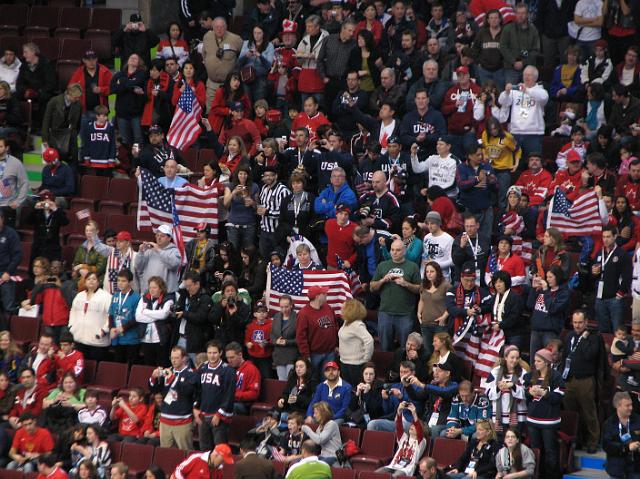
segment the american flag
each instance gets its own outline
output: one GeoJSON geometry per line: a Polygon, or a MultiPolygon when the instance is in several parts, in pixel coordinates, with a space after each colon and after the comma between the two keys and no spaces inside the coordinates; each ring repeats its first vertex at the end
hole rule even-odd
{"type": "Polygon", "coordinates": [[[137,216],[138,229],[147,228],[156,228],[163,224],[179,225],[179,228],[174,228],[174,240],[177,246],[180,238],[176,237],[176,229],[180,230],[177,234],[183,236],[183,241],[192,239],[196,237],[195,227],[201,222],[205,222],[211,226],[211,238],[216,242],[218,227],[218,194],[216,188],[203,189],[191,184],[187,184],[172,191],[163,187],[153,175],[147,169],[141,169],[139,181],[139,198],[137,216]]]}
{"type": "Polygon", "coordinates": [[[554,227],[567,236],[587,236],[600,233],[602,230],[602,221],[599,211],[599,201],[596,192],[592,190],[582,195],[573,202],[569,200],[561,189],[557,188],[552,199],[547,220],[547,228],[554,227]]]}
{"type": "Polygon", "coordinates": [[[344,271],[348,278],[351,288],[352,295],[355,297],[363,294],[363,290],[361,281],[359,276],[352,267],[346,268],[344,266],[344,260],[340,256],[336,254],[336,262],[338,269],[344,271]]]}
{"type": "Polygon", "coordinates": [[[307,296],[308,289],[314,286],[325,286],[330,288],[327,294],[327,302],[337,315],[341,314],[343,302],[352,298],[351,288],[347,276],[343,271],[329,270],[291,270],[281,267],[270,265],[268,272],[268,279],[266,291],[268,309],[274,312],[280,311],[279,300],[282,295],[287,294],[292,297],[296,311],[310,303],[307,296]]]}
{"type": "Polygon", "coordinates": [[[461,325],[455,333],[453,340],[453,344],[458,346],[456,349],[462,358],[472,363],[474,367],[474,375],[482,378],[486,378],[494,367],[496,363],[500,358],[500,351],[505,343],[505,336],[503,331],[494,332],[491,327],[491,314],[487,314],[480,316],[467,316],[461,325]]]}
{"type": "Polygon", "coordinates": [[[202,109],[192,89],[187,85],[185,89],[179,98],[177,105],[167,136],[167,140],[170,145],[180,150],[185,150],[194,143],[202,130],[199,124],[202,117],[202,109]]]}
{"type": "Polygon", "coordinates": [[[14,183],[11,179],[5,178],[0,181],[0,197],[5,198],[9,198],[14,195],[15,187],[14,183]]]}

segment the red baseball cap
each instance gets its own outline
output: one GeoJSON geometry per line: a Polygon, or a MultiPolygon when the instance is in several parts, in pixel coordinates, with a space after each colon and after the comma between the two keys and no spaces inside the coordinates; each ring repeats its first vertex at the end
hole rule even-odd
{"type": "Polygon", "coordinates": [[[579,153],[574,149],[573,149],[568,152],[567,157],[567,162],[582,162],[582,159],[579,153]]]}
{"type": "Polygon", "coordinates": [[[308,297],[310,300],[314,300],[315,298],[321,294],[325,294],[329,291],[329,287],[323,286],[312,286],[308,291],[308,297]]]}
{"type": "Polygon", "coordinates": [[[44,150],[42,154],[43,160],[47,163],[51,163],[57,160],[59,160],[59,155],[58,151],[54,148],[49,147],[44,150]]]}
{"type": "Polygon", "coordinates": [[[229,445],[225,444],[219,444],[214,448],[213,452],[214,452],[220,455],[223,459],[224,463],[228,464],[232,464],[234,462],[231,449],[229,445]]]}
{"type": "Polygon", "coordinates": [[[132,239],[132,234],[127,231],[120,231],[116,236],[116,240],[119,241],[131,241],[132,239]]]}
{"type": "Polygon", "coordinates": [[[466,74],[468,75],[469,73],[469,68],[466,66],[459,66],[455,71],[457,75],[466,74]]]}
{"type": "Polygon", "coordinates": [[[323,370],[325,370],[329,368],[340,369],[340,368],[337,362],[333,361],[328,361],[324,366],[323,370]]]}

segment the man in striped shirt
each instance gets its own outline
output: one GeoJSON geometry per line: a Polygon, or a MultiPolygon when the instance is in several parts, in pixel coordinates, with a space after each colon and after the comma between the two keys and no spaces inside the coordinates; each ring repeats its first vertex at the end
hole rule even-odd
{"type": "Polygon", "coordinates": [[[259,249],[263,258],[268,258],[271,252],[277,249],[275,233],[279,223],[280,207],[283,200],[291,194],[287,187],[278,181],[277,175],[277,171],[275,167],[267,166],[264,170],[262,178],[263,184],[259,194],[259,203],[257,207],[257,214],[261,217],[260,222],[259,249]]]}

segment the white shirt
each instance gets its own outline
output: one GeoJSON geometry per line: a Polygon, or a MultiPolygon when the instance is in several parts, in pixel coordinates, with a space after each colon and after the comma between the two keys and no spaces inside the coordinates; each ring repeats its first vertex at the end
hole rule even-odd
{"type": "Polygon", "coordinates": [[[421,275],[424,275],[424,263],[432,260],[438,263],[442,270],[444,278],[448,281],[450,281],[450,269],[453,264],[452,255],[451,255],[454,238],[444,231],[440,235],[436,236],[430,233],[424,237],[423,244],[423,265],[421,268],[421,275]]]}
{"type": "Polygon", "coordinates": [[[442,187],[450,198],[457,198],[458,190],[455,186],[456,177],[458,164],[458,160],[451,154],[444,158],[436,154],[430,156],[424,161],[419,161],[416,155],[411,157],[411,163],[414,173],[421,174],[419,173],[428,172],[428,180],[429,188],[436,185],[442,187]]]}
{"type": "MultiPolygon", "coordinates": [[[[601,38],[601,28],[597,27],[579,26],[574,21],[568,22],[568,31],[570,36],[577,40],[588,42],[597,40],[601,38]]],[[[602,15],[603,4],[602,0],[579,0],[574,10],[574,14],[583,18],[584,19],[594,19],[602,15]]]]}
{"type": "Polygon", "coordinates": [[[512,134],[535,135],[544,135],[545,130],[544,113],[544,108],[549,99],[549,95],[542,85],[536,85],[531,88],[526,88],[524,92],[513,89],[508,93],[504,90],[500,95],[498,100],[502,107],[510,110],[510,131],[512,134]]]}

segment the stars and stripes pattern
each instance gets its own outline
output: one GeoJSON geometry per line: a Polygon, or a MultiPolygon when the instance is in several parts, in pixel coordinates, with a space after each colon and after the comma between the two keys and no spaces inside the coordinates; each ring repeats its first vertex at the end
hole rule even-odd
{"type": "Polygon", "coordinates": [[[177,105],[170,127],[167,134],[167,140],[170,145],[180,150],[185,150],[193,144],[200,134],[202,130],[199,123],[202,118],[202,109],[192,89],[187,85],[185,89],[180,96],[177,105]]]}
{"type": "Polygon", "coordinates": [[[327,295],[327,302],[337,315],[341,314],[344,301],[352,298],[351,287],[345,272],[333,270],[291,270],[281,267],[270,265],[268,272],[268,279],[266,291],[267,305],[270,311],[275,312],[280,311],[279,300],[285,294],[292,297],[294,304],[295,310],[299,310],[310,302],[307,296],[309,288],[316,286],[324,286],[329,288],[327,295]]]}
{"type": "Polygon", "coordinates": [[[0,197],[5,198],[10,198],[14,196],[15,188],[15,184],[11,179],[5,178],[0,181],[0,197]]]}
{"type": "Polygon", "coordinates": [[[599,210],[599,201],[596,192],[592,190],[582,195],[573,202],[569,200],[561,189],[557,188],[552,199],[547,220],[547,228],[554,227],[567,236],[587,236],[595,234],[599,234],[602,230],[602,221],[599,210]]]}
{"type": "MultiPolygon", "coordinates": [[[[218,224],[218,193],[216,188],[203,189],[191,184],[187,184],[182,187],[172,191],[163,187],[153,175],[147,169],[141,169],[139,180],[139,198],[137,216],[138,229],[147,228],[156,228],[163,224],[179,224],[182,241],[193,239],[197,236],[195,229],[199,223],[205,222],[211,226],[211,239],[217,242],[218,224]]],[[[179,239],[174,236],[174,241],[179,239]]]]}
{"type": "Polygon", "coordinates": [[[172,204],[173,228],[173,239],[180,253],[181,257],[181,263],[183,267],[187,264],[187,260],[185,248],[184,241],[181,229],[180,220],[177,210],[175,200],[172,204]]]}
{"type": "Polygon", "coordinates": [[[360,295],[364,293],[359,275],[356,273],[352,267],[346,268],[344,266],[344,260],[336,253],[336,264],[339,270],[344,271],[348,278],[351,288],[352,295],[355,297],[360,295]]]}
{"type": "Polygon", "coordinates": [[[491,314],[485,314],[481,316],[467,316],[454,335],[453,342],[460,356],[473,364],[474,374],[481,378],[486,378],[500,358],[500,351],[505,343],[505,336],[502,330],[495,332],[491,327],[491,314]]]}

